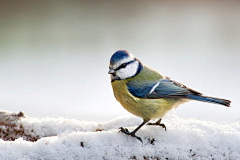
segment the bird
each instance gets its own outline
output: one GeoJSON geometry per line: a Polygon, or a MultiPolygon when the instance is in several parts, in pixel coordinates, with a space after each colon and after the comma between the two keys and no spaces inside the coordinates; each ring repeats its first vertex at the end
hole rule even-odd
{"type": "Polygon", "coordinates": [[[169,111],[188,101],[193,100],[218,104],[228,107],[230,107],[231,101],[225,99],[217,98],[206,96],[199,92],[189,88],[182,84],[178,82],[173,80],[166,76],[145,65],[139,60],[130,52],[126,50],[116,50],[112,55],[110,59],[109,69],[108,74],[110,74],[111,83],[114,95],[116,99],[126,110],[134,115],[143,119],[143,122],[135,129],[131,132],[126,128],[120,127],[120,132],[121,132],[136,138],[142,142],[141,137],[137,136],[136,133],[139,129],[147,123],[148,125],[154,125],[163,127],[166,131],[166,126],[161,121],[165,114],[169,111]],[[148,123],[150,120],[154,120],[157,119],[156,123],[148,123]]]}

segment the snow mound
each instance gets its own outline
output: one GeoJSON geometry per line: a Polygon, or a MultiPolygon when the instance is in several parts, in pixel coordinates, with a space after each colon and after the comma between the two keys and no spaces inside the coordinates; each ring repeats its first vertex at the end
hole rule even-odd
{"type": "MultiPolygon", "coordinates": [[[[119,117],[110,121],[99,123],[95,122],[79,121],[74,119],[54,118],[47,117],[42,119],[26,117],[22,114],[2,113],[0,115],[1,124],[1,136],[4,140],[2,134],[7,134],[8,125],[3,121],[10,121],[12,125],[15,123],[15,128],[21,129],[22,134],[16,134],[15,139],[4,139],[13,141],[5,141],[0,139],[0,159],[69,159],[77,159],[164,159],[240,159],[240,126],[238,122],[227,125],[220,125],[214,122],[208,122],[195,119],[184,119],[177,117],[168,118],[163,121],[167,128],[166,132],[162,127],[152,126],[144,126],[136,133],[143,139],[143,144],[137,139],[119,132],[119,127],[125,127],[132,131],[141,123],[141,119],[136,117],[119,117]],[[37,139],[30,139],[31,136],[37,139]],[[3,128],[6,132],[2,132],[3,128]]],[[[14,129],[10,132],[13,136],[14,129]]]]}

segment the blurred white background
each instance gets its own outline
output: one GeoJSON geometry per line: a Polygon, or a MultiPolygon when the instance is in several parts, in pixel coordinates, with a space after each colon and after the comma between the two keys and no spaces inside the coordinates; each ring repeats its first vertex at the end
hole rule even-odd
{"type": "Polygon", "coordinates": [[[176,110],[171,112],[183,118],[197,118],[201,120],[211,120],[222,124],[235,123],[240,117],[240,102],[239,93],[240,85],[239,80],[240,76],[240,1],[101,1],[30,1],[23,0],[19,1],[0,1],[0,109],[14,112],[23,111],[27,116],[36,117],[60,117],[84,120],[102,121],[109,120],[117,116],[130,115],[115,99],[113,95],[108,72],[109,59],[112,53],[119,49],[127,49],[145,64],[181,83],[206,95],[233,100],[230,108],[217,105],[192,101],[181,106],[176,110]]]}

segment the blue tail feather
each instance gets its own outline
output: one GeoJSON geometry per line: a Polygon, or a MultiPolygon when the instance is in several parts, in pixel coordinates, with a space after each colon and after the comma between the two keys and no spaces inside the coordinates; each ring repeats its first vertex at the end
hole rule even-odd
{"type": "Polygon", "coordinates": [[[186,97],[190,98],[188,99],[196,100],[200,101],[213,103],[223,105],[229,107],[230,107],[230,105],[231,101],[223,99],[211,97],[208,97],[200,95],[187,95],[186,97]]]}

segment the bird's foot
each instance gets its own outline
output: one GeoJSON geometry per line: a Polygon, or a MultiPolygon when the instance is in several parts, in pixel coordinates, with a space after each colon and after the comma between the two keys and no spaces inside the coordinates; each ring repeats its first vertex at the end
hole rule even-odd
{"type": "Polygon", "coordinates": [[[124,129],[123,127],[118,128],[121,130],[118,132],[126,133],[124,134],[131,135],[131,136],[136,138],[143,143],[142,139],[140,137],[136,136],[134,132],[129,132],[127,128],[124,129]]]}
{"type": "Polygon", "coordinates": [[[160,126],[165,129],[165,132],[167,130],[165,124],[156,122],[154,123],[149,123],[146,125],[153,125],[160,126]]]}

